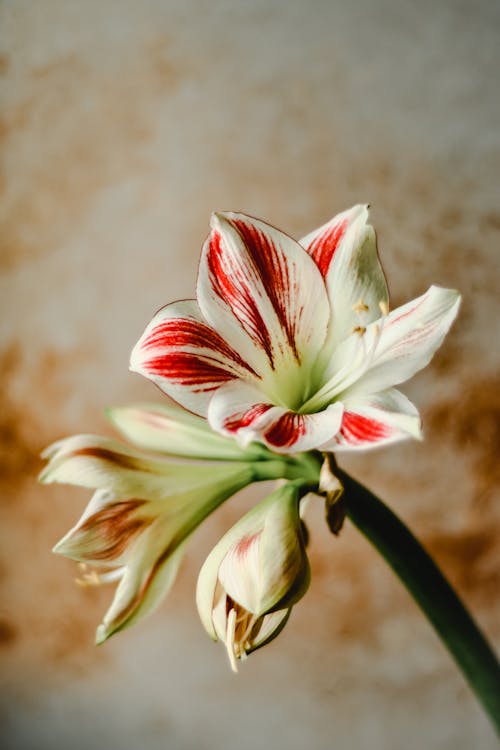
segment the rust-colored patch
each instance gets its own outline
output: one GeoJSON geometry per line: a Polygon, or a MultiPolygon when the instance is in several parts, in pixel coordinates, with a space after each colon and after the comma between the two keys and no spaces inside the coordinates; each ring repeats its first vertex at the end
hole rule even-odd
{"type": "Polygon", "coordinates": [[[0,75],[5,75],[8,71],[10,63],[10,61],[8,55],[4,54],[0,54],[0,75]]]}
{"type": "Polygon", "coordinates": [[[70,372],[88,354],[85,350],[60,352],[48,349],[35,356],[30,351],[24,352],[20,344],[15,341],[0,352],[0,375],[2,382],[2,389],[0,393],[0,484],[14,487],[25,480],[34,481],[42,466],[40,453],[54,438],[54,432],[66,429],[61,403],[69,392],[70,372]],[[39,398],[39,383],[43,383],[43,399],[39,398]]]}
{"type": "Polygon", "coordinates": [[[442,436],[448,442],[453,444],[461,469],[472,485],[472,491],[460,526],[444,524],[442,528],[427,535],[425,541],[444,569],[457,586],[478,602],[484,603],[485,610],[491,610],[491,603],[497,594],[500,583],[500,557],[497,543],[500,520],[498,490],[500,483],[500,393],[496,376],[464,382],[457,397],[442,401],[426,414],[430,431],[442,436]]]}
{"type": "Polygon", "coordinates": [[[61,56],[31,70],[31,85],[5,107],[0,126],[3,150],[10,153],[17,172],[25,175],[23,180],[10,179],[5,181],[0,214],[1,227],[0,268],[13,269],[27,260],[51,251],[64,243],[82,220],[98,192],[138,172],[143,173],[150,167],[141,153],[142,145],[151,138],[158,99],[173,91],[185,74],[170,60],[165,40],[160,38],[147,49],[137,68],[128,71],[99,68],[97,72],[76,54],[61,56]]]}
{"type": "Polygon", "coordinates": [[[17,631],[14,625],[10,622],[4,619],[0,620],[0,647],[10,646],[17,638],[17,631]]]}
{"type": "Polygon", "coordinates": [[[14,394],[14,382],[23,365],[20,345],[13,344],[0,354],[0,370],[2,382],[2,390],[0,398],[0,483],[5,484],[11,481],[21,479],[27,476],[34,476],[40,465],[39,454],[43,444],[39,443],[37,428],[33,429],[29,411],[14,394]]]}
{"type": "Polygon", "coordinates": [[[498,530],[496,526],[484,527],[478,525],[474,528],[457,532],[438,532],[426,537],[426,544],[439,562],[443,570],[447,571],[457,587],[475,600],[488,602],[494,600],[498,593],[500,585],[500,555],[497,548],[498,530]]]}
{"type": "Polygon", "coordinates": [[[495,230],[500,230],[500,213],[492,211],[486,213],[483,218],[487,226],[495,230]]]}
{"type": "Polygon", "coordinates": [[[475,491],[471,507],[472,514],[482,513],[489,508],[500,483],[500,462],[498,458],[500,453],[500,394],[497,377],[479,379],[475,378],[470,382],[463,383],[458,397],[454,397],[448,401],[442,401],[427,413],[426,418],[430,431],[443,435],[454,443],[460,460],[470,460],[475,482],[475,491]]]}
{"type": "Polygon", "coordinates": [[[89,446],[89,447],[78,449],[71,452],[71,457],[89,457],[99,459],[110,463],[123,469],[132,470],[148,471],[148,468],[140,461],[132,456],[96,446],[89,446]]]}
{"type": "Polygon", "coordinates": [[[79,533],[90,533],[102,542],[100,550],[93,545],[90,557],[94,560],[112,560],[122,554],[134,538],[151,523],[153,519],[137,517],[137,511],[147,501],[134,499],[115,503],[109,507],[94,514],[87,519],[79,529],[79,533]]]}

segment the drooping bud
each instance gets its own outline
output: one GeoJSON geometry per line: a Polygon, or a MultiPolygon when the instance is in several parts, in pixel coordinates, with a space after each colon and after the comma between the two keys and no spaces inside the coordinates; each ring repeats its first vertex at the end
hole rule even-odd
{"type": "Polygon", "coordinates": [[[243,517],[219,542],[208,557],[200,573],[197,590],[197,605],[202,622],[213,640],[224,640],[232,668],[236,671],[236,660],[242,658],[274,638],[284,626],[292,605],[305,593],[309,582],[309,568],[299,514],[300,482],[291,482],[275,490],[272,494],[243,517]]]}

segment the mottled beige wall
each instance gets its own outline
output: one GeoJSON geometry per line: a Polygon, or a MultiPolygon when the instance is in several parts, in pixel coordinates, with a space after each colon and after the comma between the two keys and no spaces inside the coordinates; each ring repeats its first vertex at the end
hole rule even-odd
{"type": "Polygon", "coordinates": [[[2,484],[1,612],[3,747],[11,749],[210,750],[265,748],[360,750],[495,748],[492,731],[448,656],[393,575],[350,525],[337,541],[323,530],[320,508],[311,513],[313,585],[278,641],[249,659],[237,678],[228,670],[223,649],[210,643],[198,621],[193,600],[196,573],[210,546],[249,501],[248,495],[219,512],[196,539],[172,596],[151,619],[96,650],[92,635],[111,592],[77,588],[73,563],[50,555],[50,548],[79,515],[89,493],[70,488],[36,486],[40,449],[58,437],[78,431],[109,432],[101,414],[105,404],[162,398],[156,388],[127,371],[129,351],[155,309],[169,300],[193,295],[198,254],[212,209],[244,209],[299,236],[354,202],[370,201],[395,305],[422,292],[433,282],[462,289],[464,300],[460,318],[434,363],[405,388],[425,416],[426,441],[351,458],[343,464],[387,499],[428,545],[492,639],[500,643],[498,588],[500,506],[494,496],[499,479],[498,298],[499,41],[500,7],[497,2],[287,1],[164,0],[105,2],[10,0],[0,4],[3,159],[0,299],[2,484]]]}

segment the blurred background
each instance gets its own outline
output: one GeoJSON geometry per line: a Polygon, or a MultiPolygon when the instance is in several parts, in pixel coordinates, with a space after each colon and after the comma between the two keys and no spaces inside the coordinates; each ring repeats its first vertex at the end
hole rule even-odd
{"type": "Polygon", "coordinates": [[[193,296],[200,249],[212,209],[243,210],[266,219],[298,238],[353,203],[369,201],[394,306],[424,292],[432,282],[462,290],[461,316],[431,366],[403,388],[423,413],[426,440],[341,460],[343,466],[387,500],[430,549],[494,644],[500,645],[498,467],[500,392],[498,386],[499,96],[500,6],[497,1],[263,0],[25,1],[3,0],[0,16],[3,165],[0,299],[2,516],[0,641],[2,664],[2,747],[7,749],[212,750],[263,748],[364,750],[496,748],[492,730],[452,661],[395,576],[349,523],[337,540],[325,531],[319,505],[310,513],[312,586],[278,639],[246,661],[237,677],[230,672],[223,646],[212,644],[199,623],[194,602],[195,577],[212,544],[257,496],[247,492],[218,511],[195,537],[172,595],[150,619],[96,649],[93,635],[113,590],[77,587],[75,563],[52,555],[50,548],[78,518],[91,493],[69,487],[37,486],[40,449],[72,432],[112,433],[102,414],[105,405],[162,400],[154,385],[128,372],[129,351],[158,307],[175,299],[193,296]]]}

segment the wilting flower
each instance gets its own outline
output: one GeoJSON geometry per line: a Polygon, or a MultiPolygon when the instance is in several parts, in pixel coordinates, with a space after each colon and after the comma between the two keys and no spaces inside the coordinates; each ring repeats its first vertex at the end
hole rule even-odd
{"type": "MultiPolygon", "coordinates": [[[[45,482],[68,483],[97,490],[78,523],[55,547],[55,551],[87,565],[97,566],[105,572],[87,574],[86,581],[120,580],[114,599],[97,632],[98,643],[152,611],[166,594],[174,580],[181,559],[185,541],[205,517],[230,496],[252,481],[280,477],[290,471],[279,457],[256,461],[255,451],[240,449],[236,443],[212,432],[204,420],[172,407],[129,407],[110,411],[111,419],[127,436],[143,448],[155,449],[157,453],[152,457],[112,439],[89,435],[79,435],[55,443],[44,453],[50,462],[39,478],[45,482]],[[227,459],[201,462],[168,460],[157,451],[198,458],[227,459]]],[[[304,470],[297,466],[295,476],[304,470]]]]}
{"type": "Polygon", "coordinates": [[[282,629],[289,615],[291,606],[304,594],[309,582],[309,566],[306,554],[299,511],[299,501],[302,482],[296,481],[280,487],[243,517],[219,542],[208,557],[199,575],[197,590],[197,604],[201,619],[208,633],[215,640],[222,640],[225,644],[232,668],[236,671],[236,661],[272,640],[282,629]]]}
{"type": "Polygon", "coordinates": [[[190,411],[208,418],[211,427],[222,434],[235,436],[243,446],[257,440],[278,453],[314,450],[334,451],[366,448],[420,435],[420,418],[414,405],[394,386],[408,379],[429,362],[456,316],[460,298],[456,291],[432,286],[424,295],[390,312],[386,282],[378,258],[374,230],[367,222],[367,206],[354,206],[298,242],[264,222],[242,214],[213,214],[210,234],[203,248],[197,287],[197,299],[173,303],[159,310],[132,352],[130,368],[152,379],[169,395],[190,411]]]}

